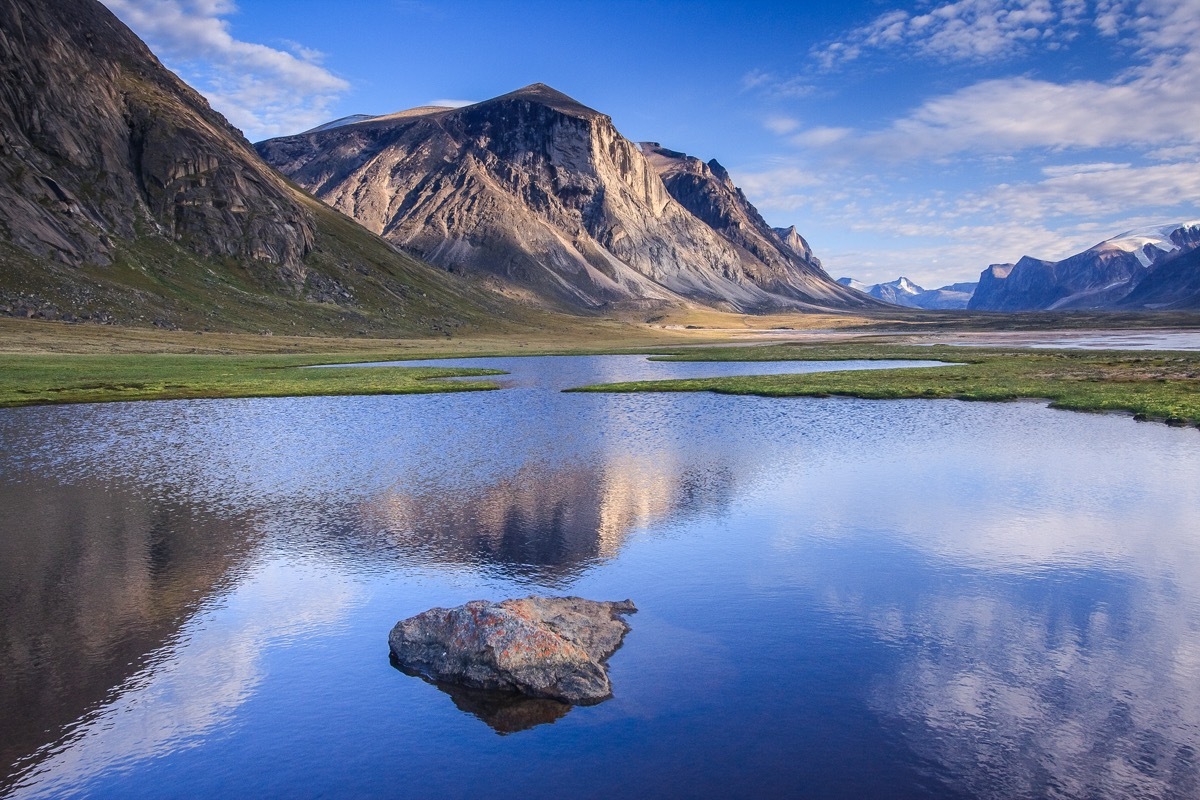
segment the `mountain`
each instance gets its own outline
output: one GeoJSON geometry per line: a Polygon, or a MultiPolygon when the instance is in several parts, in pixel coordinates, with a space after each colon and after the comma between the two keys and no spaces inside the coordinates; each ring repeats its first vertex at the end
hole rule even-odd
{"type": "Polygon", "coordinates": [[[774,232],[782,239],[784,244],[793,252],[816,267],[821,268],[821,262],[814,254],[808,243],[798,232],[797,228],[793,225],[786,228],[773,228],[774,232]]]}
{"type": "Polygon", "coordinates": [[[969,306],[973,310],[1016,311],[1131,307],[1144,295],[1147,303],[1168,307],[1177,302],[1184,302],[1188,292],[1185,287],[1173,288],[1175,281],[1188,280],[1183,267],[1166,267],[1200,246],[1200,220],[1156,226],[1128,231],[1060,261],[1052,262],[1025,256],[1015,264],[994,264],[985,269],[969,306]],[[1137,294],[1140,284],[1156,274],[1150,290],[1137,294]]]}
{"type": "Polygon", "coordinates": [[[371,115],[361,114],[353,114],[322,124],[305,132],[310,133],[317,132],[369,120],[375,118],[371,115]]]}
{"type": "Polygon", "coordinates": [[[1181,250],[1156,264],[1129,294],[1117,304],[1119,308],[1154,310],[1200,310],[1200,247],[1189,250],[1181,250]]]}
{"type": "Polygon", "coordinates": [[[193,90],[166,69],[125,25],[96,0],[0,0],[0,294],[0,313],[40,317],[258,330],[270,327],[292,330],[428,332],[486,325],[506,307],[493,296],[424,265],[323,206],[270,169],[240,133],[193,90]]]}
{"type": "Polygon", "coordinates": [[[721,168],[653,146],[644,150],[617,133],[610,118],[541,83],[493,99],[459,109],[423,108],[260,143],[257,151],[272,165],[329,204],[400,247],[449,270],[488,276],[499,290],[571,308],[598,308],[609,304],[660,305],[694,302],[740,311],[866,307],[873,303],[835,285],[810,257],[796,251],[767,226],[721,168]]]}
{"type": "Polygon", "coordinates": [[[869,285],[847,277],[838,279],[838,283],[893,305],[931,310],[950,310],[965,309],[976,287],[975,283],[958,283],[931,290],[924,289],[904,276],[892,282],[869,285]]]}
{"type": "Polygon", "coordinates": [[[826,276],[808,244],[793,226],[786,229],[776,229],[769,226],[739,188],[735,186],[727,170],[715,159],[706,162],[683,153],[667,149],[654,142],[639,143],[639,148],[675,200],[724,239],[753,258],[742,260],[752,281],[773,294],[836,305],[853,304],[856,299],[833,284],[826,276]]]}

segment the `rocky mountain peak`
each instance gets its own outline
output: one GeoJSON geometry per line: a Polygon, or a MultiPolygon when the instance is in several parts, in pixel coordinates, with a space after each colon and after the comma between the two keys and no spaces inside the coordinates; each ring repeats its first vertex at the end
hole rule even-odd
{"type": "Polygon", "coordinates": [[[784,228],[774,228],[775,232],[781,239],[786,247],[801,258],[820,267],[820,261],[814,255],[809,243],[799,233],[794,225],[784,228]]]}
{"type": "Polygon", "coordinates": [[[260,143],[257,148],[268,162],[336,208],[392,242],[448,269],[487,273],[517,291],[561,305],[593,308],[616,302],[661,304],[697,301],[736,310],[870,305],[870,301],[833,283],[817,266],[785,245],[730,180],[724,168],[655,145],[640,148],[616,132],[610,118],[545,85],[537,84],[467,107],[418,117],[388,118],[260,143]]]}
{"type": "Polygon", "coordinates": [[[732,178],[727,171],[715,158],[708,160],[707,165],[715,177],[721,181],[732,185],[732,178]]]}
{"type": "Polygon", "coordinates": [[[543,83],[534,83],[493,99],[475,105],[480,106],[487,106],[517,101],[544,106],[568,115],[585,118],[606,116],[588,107],[571,97],[543,83]]]}

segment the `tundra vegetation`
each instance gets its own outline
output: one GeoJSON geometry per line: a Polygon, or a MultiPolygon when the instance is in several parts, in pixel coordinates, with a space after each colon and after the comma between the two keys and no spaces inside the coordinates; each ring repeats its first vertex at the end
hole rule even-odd
{"type": "Polygon", "coordinates": [[[774,397],[808,397],[843,396],[873,399],[949,399],[991,401],[1047,399],[1052,407],[1082,411],[1131,413],[1140,419],[1162,420],[1170,424],[1200,424],[1200,353],[1180,351],[1105,351],[921,346],[878,342],[817,345],[784,345],[753,347],[728,347],[679,352],[662,358],[687,361],[802,361],[859,359],[942,360],[950,365],[917,370],[901,369],[616,383],[581,387],[578,391],[607,392],[713,392],[774,397]]]}

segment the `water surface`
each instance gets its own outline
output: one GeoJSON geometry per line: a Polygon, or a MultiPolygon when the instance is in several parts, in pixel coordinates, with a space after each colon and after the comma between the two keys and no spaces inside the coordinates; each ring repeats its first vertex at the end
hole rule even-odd
{"type": "Polygon", "coordinates": [[[1023,333],[976,333],[965,335],[936,343],[960,346],[991,347],[1028,347],[1036,349],[1134,350],[1139,351],[1200,351],[1200,331],[1188,330],[1098,330],[1094,331],[1054,331],[1023,333]]]}
{"type": "MultiPolygon", "coordinates": [[[[1042,404],[736,397],[707,394],[563,395],[561,388],[608,381],[723,373],[727,365],[650,362],[631,356],[453,360],[512,371],[508,390],[448,395],[183,401],[17,409],[0,412],[0,655],[5,793],[15,797],[734,797],[1195,797],[1200,791],[1200,438],[1196,431],[1047,409],[1042,404]],[[539,592],[636,601],[633,629],[611,661],[613,700],[522,723],[392,669],[385,639],[395,621],[433,606],[539,592]]],[[[729,365],[757,374],[780,364],[729,365]]]]}

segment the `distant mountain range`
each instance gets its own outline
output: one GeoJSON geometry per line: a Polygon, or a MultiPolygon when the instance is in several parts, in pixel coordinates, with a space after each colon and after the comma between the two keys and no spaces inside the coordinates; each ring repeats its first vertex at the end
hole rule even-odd
{"type": "Polygon", "coordinates": [[[325,202],[396,245],[450,271],[486,276],[498,291],[571,309],[593,309],[612,306],[649,307],[695,302],[735,311],[879,308],[879,303],[836,284],[821,268],[807,244],[793,229],[771,229],[717,161],[705,162],[653,143],[635,144],[619,134],[610,118],[541,83],[490,100],[462,108],[424,107],[378,117],[347,117],[303,134],[261,142],[256,147],[265,160],[325,202]]]}
{"type": "Polygon", "coordinates": [[[1015,264],[995,264],[983,271],[977,289],[968,307],[973,310],[1008,311],[1102,309],[1150,310],[1200,308],[1200,277],[1194,268],[1198,257],[1193,254],[1200,245],[1200,221],[1189,221],[1128,231],[1060,261],[1052,262],[1025,256],[1015,264]]]}
{"type": "Polygon", "coordinates": [[[887,303],[900,306],[933,310],[954,310],[966,308],[976,287],[975,283],[958,283],[931,290],[924,289],[904,276],[889,283],[866,284],[848,277],[839,278],[837,283],[851,288],[887,303]]]}

